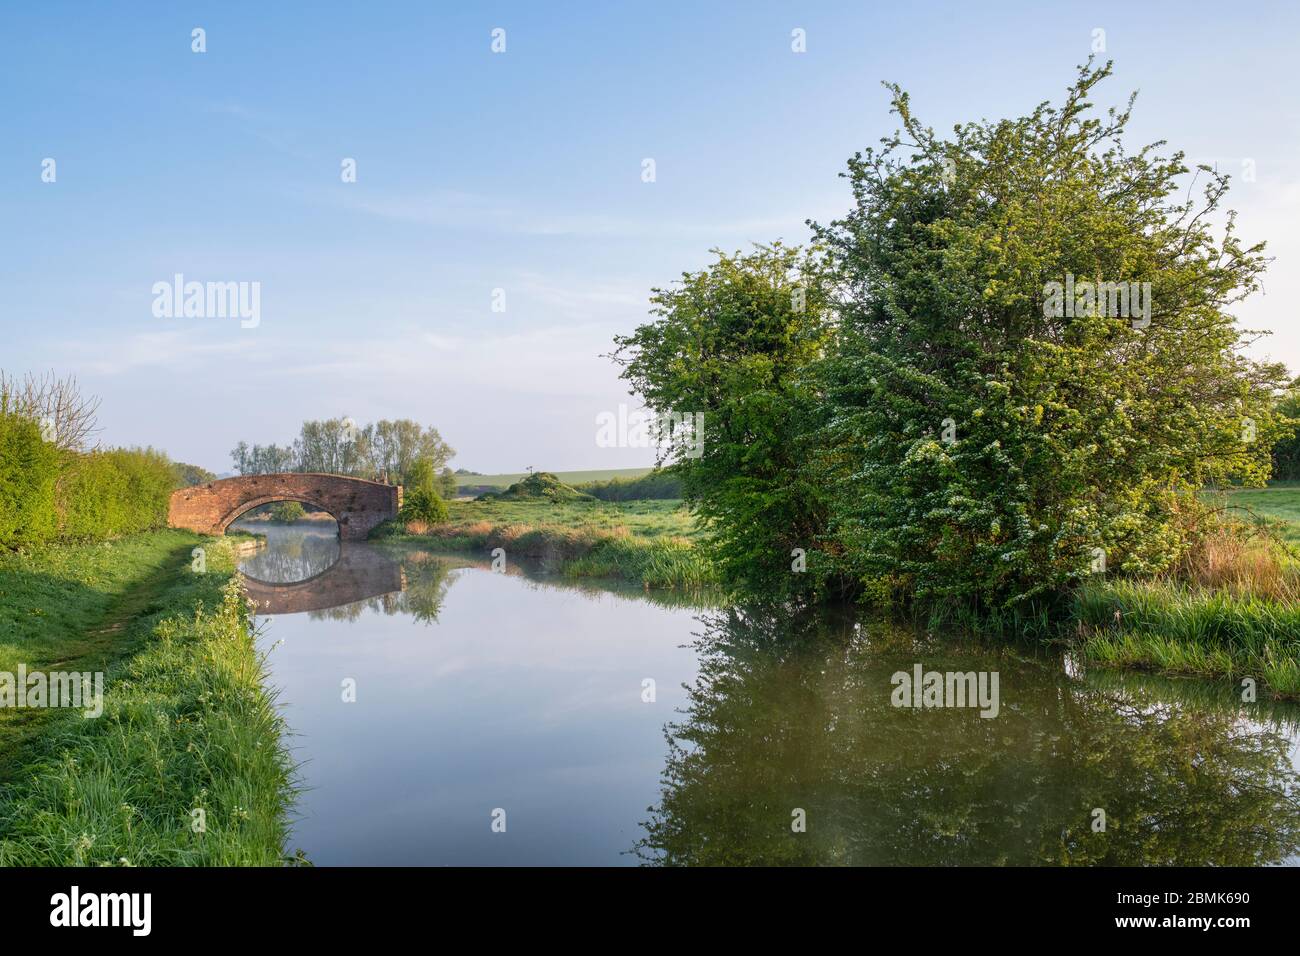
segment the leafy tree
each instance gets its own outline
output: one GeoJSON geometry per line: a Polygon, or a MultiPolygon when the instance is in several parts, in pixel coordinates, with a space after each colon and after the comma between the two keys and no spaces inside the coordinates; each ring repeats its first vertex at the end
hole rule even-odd
{"type": "Polygon", "coordinates": [[[1152,573],[1170,566],[1186,545],[1184,513],[1195,510],[1194,491],[1215,481],[1266,479],[1272,442],[1285,426],[1272,401],[1286,377],[1282,365],[1249,361],[1230,308],[1257,287],[1265,264],[1262,244],[1244,247],[1235,235],[1233,214],[1221,215],[1228,177],[1200,166],[1201,200],[1190,199],[1182,153],[1161,157],[1159,143],[1131,150],[1122,141],[1133,103],[1098,118],[1088,98],[1111,67],[1084,66],[1060,107],[1045,103],[1020,119],[957,125],[951,139],[941,139],[914,117],[908,95],[892,86],[901,129],[878,150],[853,156],[847,170],[856,204],[844,218],[816,231],[830,254],[843,295],[838,349],[819,367],[827,408],[817,469],[832,492],[831,532],[851,573],[876,594],[914,596],[932,609],[988,612],[1047,598],[1089,573],[1100,554],[1111,569],[1152,573]],[[1093,299],[1079,291],[1089,283],[1137,283],[1126,310],[1115,286],[1093,299]]]}
{"type": "Polygon", "coordinates": [[[432,524],[444,522],[448,519],[448,511],[445,503],[439,495],[436,484],[437,478],[431,463],[426,459],[420,459],[413,463],[404,481],[403,501],[400,518],[405,521],[420,521],[432,524]]]}
{"type": "MultiPolygon", "coordinates": [[[[1300,433],[1292,432],[1285,433],[1274,445],[1272,451],[1272,475],[1274,479],[1291,481],[1300,480],[1300,433]]],[[[1278,401],[1278,414],[1292,421],[1300,421],[1300,394],[1292,392],[1278,401]]]]}
{"type": "Polygon", "coordinates": [[[455,473],[448,467],[443,467],[438,476],[438,487],[441,495],[444,499],[448,499],[456,497],[458,493],[458,482],[455,473]]]}
{"type": "Polygon", "coordinates": [[[287,500],[274,503],[268,506],[271,520],[282,523],[294,523],[305,517],[306,511],[300,502],[293,500],[287,500]]]}
{"type": "Polygon", "coordinates": [[[307,421],[303,423],[298,440],[295,445],[299,469],[305,472],[317,472],[346,475],[367,476],[371,470],[370,439],[367,433],[346,417],[307,421]]]}
{"type": "Polygon", "coordinates": [[[686,434],[667,441],[688,501],[704,521],[709,551],[728,582],[767,595],[838,585],[941,614],[985,615],[1047,604],[1098,566],[1135,574],[1167,570],[1191,544],[1200,510],[1194,492],[1210,483],[1265,481],[1274,442],[1294,425],[1274,402],[1287,379],[1283,365],[1246,358],[1251,333],[1238,327],[1230,310],[1257,287],[1266,262],[1262,244],[1243,246],[1223,205],[1228,177],[1199,166],[1200,197],[1194,200],[1182,154],[1161,155],[1161,142],[1132,150],[1123,142],[1133,103],[1098,116],[1088,98],[1111,69],[1087,64],[1058,107],[1044,102],[1024,118],[958,125],[946,140],[916,120],[906,93],[891,86],[902,129],[848,163],[854,203],[845,218],[817,228],[817,256],[777,246],[746,256],[724,257],[671,290],[654,290],[656,320],[615,341],[623,376],[653,409],[705,413],[704,454],[690,458],[686,434]],[[807,549],[808,575],[789,574],[790,550],[807,549]],[[807,290],[805,310],[790,307],[795,287],[807,290]]]}
{"type": "Polygon", "coordinates": [[[305,470],[299,467],[298,453],[292,446],[278,446],[274,444],[264,446],[256,445],[251,446],[241,441],[231,452],[232,462],[236,471],[242,475],[270,474],[305,470]]]}
{"type": "MultiPolygon", "coordinates": [[[[293,472],[323,472],[400,483],[418,459],[427,460],[435,471],[444,468],[455,452],[432,426],[425,427],[410,419],[384,420],[361,427],[346,417],[305,421],[293,446],[239,444],[230,452],[234,466],[241,475],[293,472]]],[[[454,495],[455,479],[439,478],[442,487],[454,495]]]]}
{"type": "Polygon", "coordinates": [[[777,243],[746,254],[715,251],[718,259],[703,271],[685,273],[677,288],[654,290],[651,299],[657,319],[616,340],[615,360],[623,366],[622,376],[668,426],[659,459],[674,461],[684,497],[706,527],[705,546],[725,581],[733,586],[783,595],[812,584],[814,575],[794,573],[795,549],[811,550],[825,527],[826,497],[808,468],[810,420],[816,413],[817,395],[800,374],[831,342],[828,282],[818,254],[777,243]],[[703,434],[677,423],[698,423],[702,414],[703,434]]]}
{"type": "Polygon", "coordinates": [[[392,481],[401,480],[406,485],[409,471],[417,460],[424,459],[428,461],[435,472],[443,469],[455,452],[441,437],[437,429],[431,426],[425,427],[410,419],[382,420],[373,424],[372,451],[373,468],[379,473],[387,473],[392,481]]]}
{"type": "Polygon", "coordinates": [[[180,462],[172,462],[171,467],[176,488],[189,487],[210,482],[216,480],[216,475],[210,471],[199,466],[180,462]]]}

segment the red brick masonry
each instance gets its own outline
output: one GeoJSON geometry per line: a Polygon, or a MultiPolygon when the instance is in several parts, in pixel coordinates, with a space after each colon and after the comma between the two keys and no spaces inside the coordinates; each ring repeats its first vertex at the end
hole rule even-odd
{"type": "Polygon", "coordinates": [[[206,534],[222,534],[230,523],[251,508],[276,501],[293,500],[328,511],[338,522],[340,537],[346,540],[364,540],[371,530],[384,521],[396,516],[402,501],[402,487],[338,475],[313,473],[281,473],[224,479],[175,491],[170,498],[169,523],[172,527],[183,528],[206,534]]]}

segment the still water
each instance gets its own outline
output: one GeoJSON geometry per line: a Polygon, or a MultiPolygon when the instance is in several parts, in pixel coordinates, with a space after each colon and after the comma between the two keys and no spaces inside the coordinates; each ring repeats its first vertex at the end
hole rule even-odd
{"type": "Polygon", "coordinates": [[[256,524],[269,547],[244,561],[273,683],[279,690],[303,787],[290,845],[318,864],[967,864],[1242,865],[1295,863],[1300,840],[1300,709],[1266,702],[1243,704],[1231,685],[1160,679],[1082,669],[1058,654],[942,641],[825,611],[815,614],[712,608],[661,592],[576,584],[556,575],[399,547],[337,542],[332,528],[256,524]],[[998,716],[984,719],[976,707],[894,707],[891,676],[926,669],[998,675],[998,716]]]}

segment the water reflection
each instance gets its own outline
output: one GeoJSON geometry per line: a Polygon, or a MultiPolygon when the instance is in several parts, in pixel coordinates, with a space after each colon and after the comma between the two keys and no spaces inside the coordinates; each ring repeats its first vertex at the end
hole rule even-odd
{"type": "Polygon", "coordinates": [[[294,814],[290,849],[302,849],[315,864],[430,865],[635,863],[624,852],[654,791],[662,759],[662,722],[686,701],[682,685],[694,675],[694,659],[687,647],[695,611],[651,604],[638,589],[602,590],[518,572],[492,573],[481,562],[399,549],[383,549],[402,569],[405,590],[322,610],[272,618],[258,635],[289,727],[303,787],[294,814]],[[508,810],[508,831],[494,834],[490,826],[495,807],[508,810]],[[642,681],[649,675],[661,682],[655,703],[644,702],[642,681]],[[356,690],[353,700],[344,700],[343,681],[356,690]]]}
{"type": "Polygon", "coordinates": [[[317,528],[278,524],[262,524],[257,533],[264,539],[265,547],[240,561],[240,568],[245,576],[245,589],[258,614],[268,616],[305,612],[324,613],[331,609],[348,607],[389,594],[401,595],[406,585],[401,564],[377,549],[363,543],[340,542],[336,534],[317,528]]]}
{"type": "Polygon", "coordinates": [[[1241,703],[1223,688],[1196,682],[1135,679],[1111,672],[1073,678],[1059,661],[1033,661],[1016,652],[920,641],[887,629],[858,631],[831,616],[734,610],[708,616],[695,644],[700,666],[683,718],[667,725],[668,754],[658,801],[633,851],[645,861],[663,865],[776,864],[1253,865],[1286,861],[1300,846],[1300,809],[1293,752],[1298,717],[1295,707],[1267,706],[1244,717],[1241,703]],[[1001,672],[1002,710],[995,719],[981,719],[973,709],[899,709],[890,705],[890,675],[919,661],[928,669],[1001,672]],[[806,811],[807,832],[792,833],[792,810],[806,811]],[[1106,832],[1093,832],[1096,808],[1106,811],[1106,832]]]}
{"type": "MultiPolygon", "coordinates": [[[[933,639],[873,624],[857,630],[847,613],[698,608],[693,597],[565,579],[515,565],[502,575],[481,558],[429,554],[409,548],[346,543],[331,566],[293,584],[248,583],[263,612],[280,614],[261,637],[293,734],[305,782],[292,843],[321,864],[783,864],[1246,865],[1294,861],[1300,842],[1297,761],[1300,710],[1288,704],[1242,704],[1230,685],[1081,670],[1056,655],[933,639]],[[894,708],[890,675],[919,663],[932,670],[999,672],[1000,716],[984,720],[975,710],[894,708]],[[509,835],[491,833],[488,818],[497,806],[509,809],[509,835]],[[340,680],[355,679],[356,703],[341,701],[340,680]],[[806,812],[807,832],[790,830],[794,809],[806,812]],[[1106,814],[1105,832],[1092,829],[1097,808],[1106,814]],[[654,678],[658,696],[643,697],[644,679],[654,678]]],[[[300,535],[271,533],[269,549],[285,554],[244,562],[249,574],[314,571],[326,549],[300,535]]]]}
{"type": "Polygon", "coordinates": [[[419,552],[401,554],[399,558],[367,545],[346,545],[344,551],[344,560],[359,561],[363,556],[375,574],[373,579],[378,583],[380,573],[391,575],[391,581],[399,586],[363,593],[334,593],[335,603],[310,609],[309,617],[314,620],[356,621],[368,613],[379,613],[387,616],[404,615],[424,624],[435,623],[451,582],[455,563],[419,552]]]}
{"type": "Polygon", "coordinates": [[[300,524],[281,524],[268,522],[250,523],[237,522],[231,528],[253,533],[265,540],[267,546],[240,561],[240,569],[249,577],[266,584],[284,584],[301,582],[319,575],[339,560],[342,548],[335,524],[324,527],[300,524]]]}

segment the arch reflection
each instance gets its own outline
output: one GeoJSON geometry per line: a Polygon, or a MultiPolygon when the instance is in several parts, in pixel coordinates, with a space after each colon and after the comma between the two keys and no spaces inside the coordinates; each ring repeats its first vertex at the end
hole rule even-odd
{"type": "Polygon", "coordinates": [[[273,548],[240,565],[245,574],[245,591],[261,616],[317,611],[349,604],[404,590],[405,580],[401,565],[367,545],[342,543],[332,538],[333,550],[324,545],[308,549],[309,554],[289,559],[274,556],[279,548],[273,548]],[[286,560],[294,570],[322,565],[322,569],[302,580],[292,580],[281,583],[260,579],[258,573],[274,573],[284,568],[286,560]],[[269,562],[257,563],[263,557],[272,558],[269,562]],[[334,560],[325,562],[332,553],[334,560]]]}

